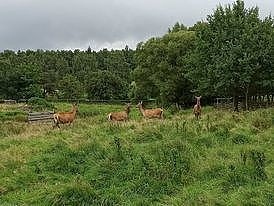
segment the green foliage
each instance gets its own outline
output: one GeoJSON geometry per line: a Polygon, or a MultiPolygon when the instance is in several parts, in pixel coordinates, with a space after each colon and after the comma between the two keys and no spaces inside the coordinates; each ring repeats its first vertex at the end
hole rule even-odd
{"type": "MultiPolygon", "coordinates": [[[[16,64],[14,65],[10,59],[3,59],[5,60],[0,60],[0,79],[1,77],[0,86],[0,91],[2,94],[4,98],[10,98],[18,100],[19,99],[26,99],[35,96],[39,96],[41,95],[41,91],[38,85],[38,78],[39,72],[36,65],[23,64],[16,64]]],[[[16,58],[15,54],[11,52],[10,54],[10,58],[16,58]]]]}
{"type": "Polygon", "coordinates": [[[59,97],[63,99],[79,99],[83,97],[85,91],[84,90],[83,84],[74,76],[70,74],[66,74],[59,82],[59,93],[60,91],[59,97]]]}
{"type": "Polygon", "coordinates": [[[173,27],[168,29],[168,33],[177,32],[178,32],[182,30],[187,30],[187,26],[186,28],[183,24],[181,24],[178,22],[176,22],[173,27]]]}
{"type": "MultiPolygon", "coordinates": [[[[129,75],[135,66],[133,60],[133,52],[135,52],[127,47],[123,50],[119,51],[113,51],[104,50],[97,52],[86,51],[86,52],[77,50],[73,51],[45,51],[41,50],[33,51],[29,50],[25,51],[19,51],[16,53],[12,51],[5,51],[0,53],[0,97],[4,99],[27,99],[33,97],[46,97],[48,98],[57,97],[57,91],[59,90],[60,98],[71,98],[76,99],[82,97],[86,97],[90,86],[90,78],[93,73],[98,73],[106,71],[110,74],[119,79],[126,88],[128,88],[131,81],[131,76],[129,75]]],[[[120,98],[120,96],[114,98],[116,99],[120,98]]]]}
{"type": "Polygon", "coordinates": [[[19,110],[15,111],[10,111],[0,112],[0,121],[6,121],[10,120],[21,121],[26,121],[26,116],[25,112],[23,112],[19,110]]]}
{"type": "Polygon", "coordinates": [[[54,105],[46,100],[47,99],[42,98],[34,97],[28,100],[28,103],[31,107],[33,111],[49,110],[53,110],[54,109],[54,105]]]}
{"type": "Polygon", "coordinates": [[[234,3],[224,7],[218,6],[214,13],[208,16],[206,25],[200,26],[196,29],[198,39],[197,44],[197,56],[194,55],[192,62],[196,66],[196,70],[191,71],[193,79],[198,83],[199,90],[208,95],[235,96],[235,108],[237,105],[239,96],[262,94],[267,94],[273,86],[273,82],[268,84],[269,87],[262,90],[262,83],[274,78],[273,77],[273,71],[269,70],[271,62],[273,39],[273,21],[271,17],[268,17],[263,20],[259,19],[259,11],[258,7],[246,9],[244,5],[244,1],[238,0],[234,3]]]}
{"type": "Polygon", "coordinates": [[[170,103],[175,103],[184,104],[189,103],[192,97],[191,90],[193,87],[187,76],[188,66],[188,57],[195,47],[195,33],[190,31],[180,30],[176,32],[174,31],[160,38],[152,38],[144,44],[139,46],[136,51],[137,67],[134,72],[134,78],[137,86],[136,97],[138,99],[143,99],[149,97],[156,98],[165,104],[170,103]]]}
{"type": "Polygon", "coordinates": [[[115,99],[126,99],[128,91],[127,83],[120,78],[116,75],[108,71],[98,71],[100,72],[96,72],[92,73],[89,79],[88,86],[88,95],[90,99],[108,100],[115,99]]]}

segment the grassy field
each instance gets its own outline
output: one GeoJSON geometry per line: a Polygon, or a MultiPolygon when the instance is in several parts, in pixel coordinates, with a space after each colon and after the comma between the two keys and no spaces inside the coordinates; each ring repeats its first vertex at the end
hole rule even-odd
{"type": "MultiPolygon", "coordinates": [[[[216,111],[209,107],[204,108],[201,121],[195,121],[190,109],[177,112],[165,111],[165,120],[146,120],[142,119],[137,109],[133,108],[130,114],[131,120],[125,123],[111,123],[107,121],[107,112],[121,110],[121,105],[91,105],[81,104],[76,122],[71,126],[64,126],[60,129],[53,129],[51,124],[25,124],[26,114],[16,105],[0,105],[0,205],[179,205],[274,205],[274,109],[261,109],[256,111],[240,113],[233,113],[226,111],[216,111]]],[[[70,110],[70,104],[55,104],[59,110],[70,110]]]]}

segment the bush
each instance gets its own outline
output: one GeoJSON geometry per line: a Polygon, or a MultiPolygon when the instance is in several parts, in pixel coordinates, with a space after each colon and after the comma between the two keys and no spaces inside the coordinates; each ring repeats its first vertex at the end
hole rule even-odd
{"type": "Polygon", "coordinates": [[[15,110],[16,111],[9,111],[1,112],[0,115],[0,121],[12,121],[23,122],[27,120],[26,117],[25,113],[23,111],[19,111],[15,110]]]}
{"type": "Polygon", "coordinates": [[[28,99],[28,104],[31,105],[32,109],[36,111],[52,110],[54,109],[54,105],[46,100],[42,98],[35,97],[28,99]]]}

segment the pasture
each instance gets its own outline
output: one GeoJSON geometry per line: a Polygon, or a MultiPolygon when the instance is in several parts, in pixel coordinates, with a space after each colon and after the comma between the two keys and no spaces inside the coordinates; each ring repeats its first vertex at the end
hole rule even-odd
{"type": "MultiPolygon", "coordinates": [[[[108,112],[122,111],[123,105],[93,104],[80,104],[76,120],[71,126],[61,124],[61,129],[52,129],[52,124],[29,124],[25,122],[26,115],[19,105],[0,105],[0,205],[274,205],[274,109],[261,109],[249,112],[236,113],[215,110],[210,107],[204,107],[200,121],[195,119],[191,109],[178,111],[164,110],[164,120],[144,120],[135,104],[129,114],[130,120],[123,123],[112,123],[107,120],[108,112]]],[[[58,111],[67,111],[71,110],[71,105],[58,103],[56,105],[58,111]]]]}

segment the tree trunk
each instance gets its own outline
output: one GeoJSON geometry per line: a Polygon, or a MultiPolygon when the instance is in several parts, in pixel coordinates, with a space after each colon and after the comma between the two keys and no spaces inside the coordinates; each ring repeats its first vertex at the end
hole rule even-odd
{"type": "Polygon", "coordinates": [[[248,110],[248,89],[247,87],[245,94],[245,110],[248,110]]]}
{"type": "Polygon", "coordinates": [[[270,96],[271,95],[267,94],[267,107],[269,107],[270,103],[270,96]]]}
{"type": "Polygon", "coordinates": [[[238,104],[239,102],[239,96],[238,95],[234,95],[234,103],[233,101],[234,105],[234,110],[235,112],[239,112],[238,104]]]}

